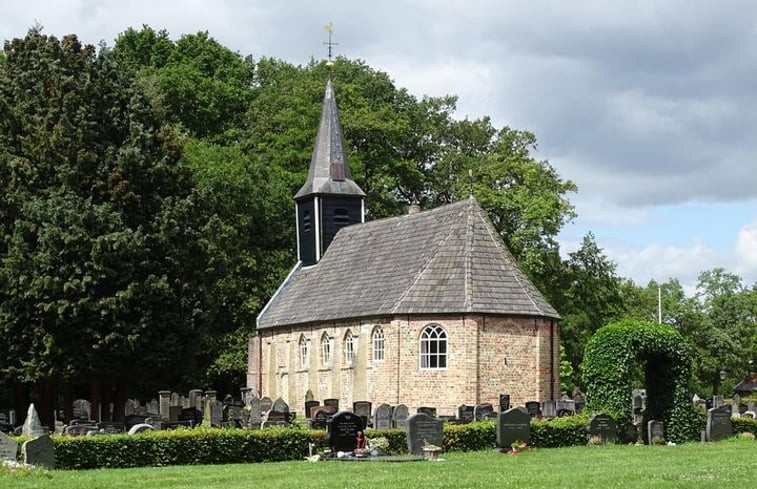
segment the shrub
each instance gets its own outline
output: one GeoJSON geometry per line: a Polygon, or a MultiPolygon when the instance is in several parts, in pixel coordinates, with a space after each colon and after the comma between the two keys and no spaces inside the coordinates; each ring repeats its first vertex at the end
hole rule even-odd
{"type": "Polygon", "coordinates": [[[732,418],[733,433],[750,433],[755,436],[757,436],[757,420],[748,418],[732,418]]]}
{"type": "Polygon", "coordinates": [[[549,421],[541,420],[532,421],[531,426],[531,445],[544,448],[550,448],[570,446],[583,445],[587,443],[587,435],[586,426],[588,422],[588,416],[584,414],[579,414],[574,416],[555,418],[549,421]]]}
{"type": "Polygon", "coordinates": [[[494,421],[480,421],[462,425],[457,425],[447,424],[444,428],[443,451],[472,451],[492,448],[496,448],[496,427],[494,421]]]}
{"type": "Polygon", "coordinates": [[[676,442],[695,440],[698,436],[692,425],[696,420],[692,413],[688,384],[691,376],[691,352],[682,336],[671,326],[632,320],[624,320],[599,329],[587,344],[583,366],[584,381],[587,387],[587,408],[592,411],[609,413],[617,416],[620,423],[631,420],[631,386],[633,365],[639,360],[645,361],[645,382],[648,398],[649,418],[664,420],[669,440],[676,442]]]}

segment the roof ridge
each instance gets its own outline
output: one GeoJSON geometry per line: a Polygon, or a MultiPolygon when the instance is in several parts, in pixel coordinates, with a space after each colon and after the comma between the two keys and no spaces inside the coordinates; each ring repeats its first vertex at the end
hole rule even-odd
{"type": "Polygon", "coordinates": [[[484,217],[479,213],[484,212],[480,206],[476,206],[478,216],[485,228],[489,237],[494,243],[501,256],[508,261],[512,261],[511,266],[506,269],[510,273],[520,288],[523,293],[527,296],[531,303],[538,312],[544,315],[549,315],[537,303],[534,299],[532,290],[528,287],[523,279],[528,278],[519,276],[520,269],[513,257],[510,253],[503,252],[506,248],[502,239],[498,233],[494,234],[492,228],[484,217]]]}

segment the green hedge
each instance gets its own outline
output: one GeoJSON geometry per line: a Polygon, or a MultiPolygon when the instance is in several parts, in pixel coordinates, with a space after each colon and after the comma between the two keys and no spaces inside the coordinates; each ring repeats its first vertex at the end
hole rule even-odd
{"type": "Polygon", "coordinates": [[[757,438],[757,420],[753,419],[745,418],[732,418],[733,431],[734,435],[744,432],[748,432],[754,434],[757,438]]]}
{"type": "Polygon", "coordinates": [[[588,415],[579,414],[575,416],[556,418],[548,421],[540,420],[531,421],[531,445],[543,448],[552,448],[587,444],[587,433],[586,428],[588,421],[588,415]]]}

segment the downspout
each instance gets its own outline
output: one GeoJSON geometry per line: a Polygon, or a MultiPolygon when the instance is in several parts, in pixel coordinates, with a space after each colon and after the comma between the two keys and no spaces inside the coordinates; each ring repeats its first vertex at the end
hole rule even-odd
{"type": "Polygon", "coordinates": [[[554,367],[555,369],[554,360],[555,355],[554,342],[554,333],[555,321],[550,319],[550,400],[554,401],[555,399],[554,386],[555,382],[554,367]]]}

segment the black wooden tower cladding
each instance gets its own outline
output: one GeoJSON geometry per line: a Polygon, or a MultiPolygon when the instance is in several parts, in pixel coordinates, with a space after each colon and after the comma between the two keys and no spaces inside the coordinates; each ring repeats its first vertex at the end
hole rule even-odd
{"type": "Polygon", "coordinates": [[[344,143],[337,105],[331,80],[329,78],[326,88],[321,116],[314,149],[310,163],[307,181],[294,197],[296,205],[298,256],[303,266],[313,265],[318,262],[340,228],[352,224],[364,222],[364,193],[351,178],[350,170],[344,150],[344,143]]]}

